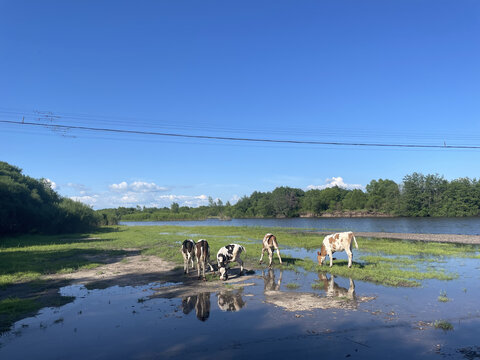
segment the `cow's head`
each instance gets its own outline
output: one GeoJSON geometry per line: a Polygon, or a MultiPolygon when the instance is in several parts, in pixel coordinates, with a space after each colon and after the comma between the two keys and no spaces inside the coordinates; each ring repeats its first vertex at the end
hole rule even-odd
{"type": "Polygon", "coordinates": [[[325,260],[327,254],[326,252],[325,245],[322,244],[321,250],[319,253],[317,250],[317,257],[318,263],[319,265],[323,265],[323,263],[325,260]]]}

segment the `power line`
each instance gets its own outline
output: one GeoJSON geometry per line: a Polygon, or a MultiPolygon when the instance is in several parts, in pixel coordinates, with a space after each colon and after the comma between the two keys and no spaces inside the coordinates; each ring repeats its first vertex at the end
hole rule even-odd
{"type": "Polygon", "coordinates": [[[0,123],[34,126],[67,131],[71,129],[90,131],[101,132],[142,135],[159,136],[194,139],[217,140],[243,142],[270,143],[291,144],[319,145],[340,146],[375,147],[387,148],[389,147],[402,148],[435,149],[480,149],[480,146],[462,145],[450,145],[406,144],[376,143],[349,142],[321,141],[295,140],[270,139],[260,138],[232,137],[222,136],[196,135],[174,133],[145,131],[105,128],[99,128],[80,126],[40,123],[36,123],[20,121],[0,120],[0,123]]]}
{"type": "Polygon", "coordinates": [[[298,126],[287,128],[276,125],[272,128],[256,128],[238,126],[234,127],[214,124],[198,121],[194,123],[172,122],[157,119],[120,116],[66,113],[36,110],[30,111],[0,107],[0,118],[7,120],[15,120],[24,116],[26,121],[56,123],[61,121],[65,124],[71,124],[75,126],[96,127],[128,129],[134,127],[140,131],[151,131],[174,133],[189,133],[196,132],[213,133],[228,137],[232,134],[233,138],[240,135],[246,137],[262,137],[266,132],[274,137],[279,136],[283,138],[298,136],[313,140],[327,140],[333,138],[340,142],[365,142],[375,138],[379,142],[390,143],[393,138],[398,142],[418,144],[441,144],[445,141],[450,144],[475,145],[480,141],[480,136],[474,132],[462,133],[457,133],[450,131],[443,133],[429,131],[428,133],[413,132],[403,129],[390,130],[375,128],[370,129],[346,127],[337,129],[329,127],[317,128],[298,126]]]}

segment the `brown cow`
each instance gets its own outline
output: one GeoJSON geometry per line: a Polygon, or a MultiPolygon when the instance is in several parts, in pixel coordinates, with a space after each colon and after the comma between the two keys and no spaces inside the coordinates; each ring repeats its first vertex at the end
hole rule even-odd
{"type": "Polygon", "coordinates": [[[264,236],[263,240],[263,244],[261,256],[259,262],[261,265],[265,251],[268,251],[269,259],[269,267],[271,267],[273,259],[273,253],[276,249],[279,260],[280,264],[282,264],[282,260],[280,254],[276,237],[272,234],[268,233],[264,236]]]}
{"type": "Polygon", "coordinates": [[[353,240],[357,249],[358,249],[358,245],[355,238],[354,234],[350,231],[351,232],[345,232],[328,235],[324,238],[322,246],[320,252],[317,252],[318,256],[317,257],[319,265],[322,265],[327,255],[330,257],[330,268],[333,264],[332,253],[339,251],[346,251],[348,258],[348,267],[350,268],[352,265],[352,260],[353,256],[352,251],[352,240],[353,240]]]}
{"type": "Polygon", "coordinates": [[[197,267],[198,273],[198,277],[200,280],[200,271],[202,268],[203,280],[206,280],[205,273],[205,269],[207,264],[209,266],[211,271],[214,272],[214,270],[211,264],[210,263],[210,250],[209,245],[207,241],[203,239],[200,239],[196,244],[195,246],[196,250],[197,267]]]}

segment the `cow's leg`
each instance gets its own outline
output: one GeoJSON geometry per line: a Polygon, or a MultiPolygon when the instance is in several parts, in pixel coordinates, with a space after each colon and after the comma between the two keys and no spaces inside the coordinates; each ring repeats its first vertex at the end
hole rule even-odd
{"type": "Polygon", "coordinates": [[[244,269],[243,265],[243,261],[239,258],[235,261],[240,265],[240,275],[243,275],[244,269]]]}
{"type": "Polygon", "coordinates": [[[330,267],[334,266],[333,265],[333,255],[332,251],[328,251],[328,253],[330,260],[330,267]]]}
{"type": "Polygon", "coordinates": [[[272,265],[273,259],[273,250],[270,246],[268,249],[269,263],[269,269],[272,265]]]}
{"type": "Polygon", "coordinates": [[[350,269],[352,265],[352,261],[353,255],[351,249],[347,248],[346,251],[348,258],[348,266],[350,269]]]}
{"type": "Polygon", "coordinates": [[[201,264],[201,260],[198,256],[197,258],[197,275],[199,280],[200,278],[200,272],[201,264]]]}
{"type": "Polygon", "coordinates": [[[190,254],[190,260],[192,269],[193,269],[195,268],[194,263],[194,255],[192,254],[190,254]]]}
{"type": "Polygon", "coordinates": [[[188,258],[186,253],[182,252],[182,254],[184,262],[184,274],[187,274],[188,272],[188,258]]]}
{"type": "Polygon", "coordinates": [[[261,264],[263,260],[264,253],[266,250],[264,246],[262,249],[261,256],[259,262],[259,264],[261,264]]]}
{"type": "Polygon", "coordinates": [[[214,268],[212,266],[210,262],[210,259],[208,255],[206,261],[206,262],[210,268],[211,272],[214,272],[214,268]]]}
{"type": "Polygon", "coordinates": [[[277,254],[280,264],[282,264],[282,260],[280,254],[280,252],[278,246],[276,246],[275,249],[277,252],[277,254]]]}

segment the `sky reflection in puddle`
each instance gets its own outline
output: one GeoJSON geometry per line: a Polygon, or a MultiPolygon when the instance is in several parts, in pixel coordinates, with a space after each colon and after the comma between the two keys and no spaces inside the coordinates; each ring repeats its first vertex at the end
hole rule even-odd
{"type": "Polygon", "coordinates": [[[453,281],[424,281],[422,288],[390,288],[364,282],[318,274],[264,269],[256,272],[256,277],[246,280],[252,286],[224,285],[219,289],[175,296],[163,291],[180,284],[158,283],[132,287],[114,287],[98,290],[89,290],[79,284],[61,288],[62,295],[77,297],[73,302],[58,308],[44,308],[37,316],[19,321],[10,332],[1,336],[0,359],[50,359],[171,358],[224,356],[231,358],[274,356],[321,356],[373,358],[390,357],[437,358],[441,354],[457,359],[465,355],[457,349],[473,349],[480,344],[477,336],[480,326],[478,302],[480,291],[478,284],[479,274],[477,260],[467,259],[455,260],[445,263],[460,273],[460,279],[453,281]],[[421,324],[447,318],[453,325],[455,330],[446,332],[421,324]],[[451,300],[443,304],[436,299],[443,289],[451,300]],[[317,308],[302,312],[302,306],[316,301],[317,308]],[[292,291],[286,286],[293,283],[299,286],[292,291]],[[312,290],[311,283],[321,284],[317,290],[312,290]],[[294,304],[298,307],[298,311],[290,311],[294,304]]]}

